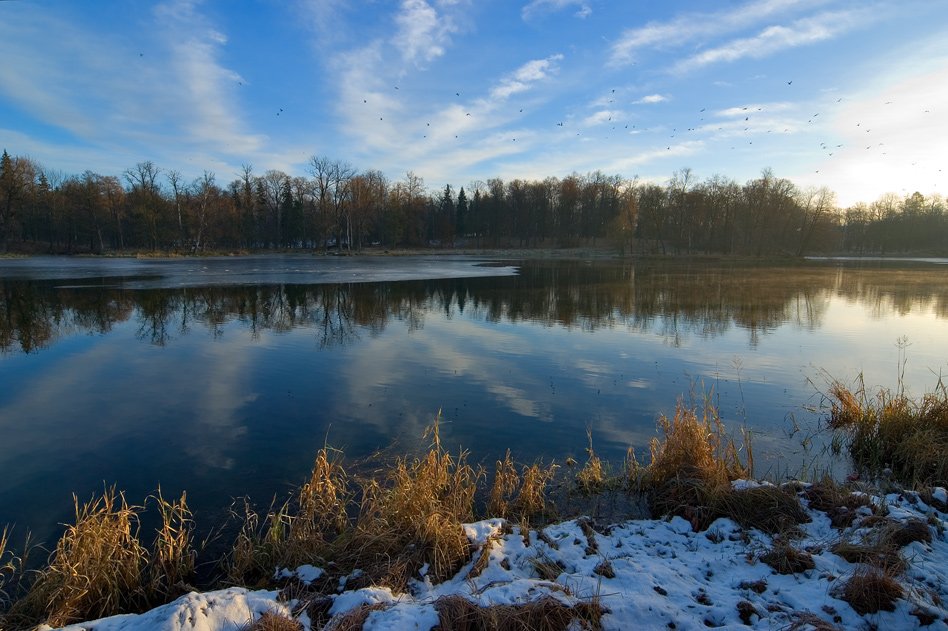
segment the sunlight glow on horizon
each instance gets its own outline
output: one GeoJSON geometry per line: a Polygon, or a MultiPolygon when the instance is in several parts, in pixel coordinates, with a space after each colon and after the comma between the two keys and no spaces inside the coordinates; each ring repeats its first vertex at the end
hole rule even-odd
{"type": "Polygon", "coordinates": [[[0,5],[0,149],[36,160],[48,169],[74,175],[88,170],[114,176],[144,160],[195,179],[207,168],[226,184],[248,163],[259,173],[272,169],[303,176],[313,154],[346,161],[362,171],[376,169],[394,181],[413,171],[434,191],[449,183],[455,189],[494,177],[535,179],[596,171],[660,182],[682,167],[690,167],[700,181],[719,174],[743,184],[767,168],[801,187],[825,185],[836,192],[839,207],[877,200],[881,194],[948,194],[943,154],[948,132],[948,18],[937,0],[909,0],[896,7],[884,2],[855,3],[850,0],[749,0],[712,11],[696,0],[649,7],[599,6],[573,0],[535,0],[518,4],[464,0],[408,0],[364,11],[338,3],[297,0],[284,7],[258,3],[236,11],[219,1],[114,2],[77,6],[51,0],[0,5]]]}

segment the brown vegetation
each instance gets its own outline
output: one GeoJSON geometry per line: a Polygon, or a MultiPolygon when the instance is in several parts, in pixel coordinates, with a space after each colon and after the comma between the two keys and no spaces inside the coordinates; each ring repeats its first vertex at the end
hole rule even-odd
{"type": "Polygon", "coordinates": [[[861,566],[852,576],[843,583],[841,598],[850,604],[857,613],[863,615],[876,613],[881,610],[886,611],[895,611],[895,601],[903,596],[904,590],[892,576],[875,568],[867,566],[861,566]]]}
{"type": "MultiPolygon", "coordinates": [[[[346,579],[346,589],[372,584],[402,592],[423,567],[436,583],[452,576],[476,554],[461,525],[479,517],[500,516],[520,523],[527,538],[531,519],[556,515],[547,494],[558,467],[539,463],[517,469],[508,452],[496,465],[493,483],[485,485],[485,472],[468,464],[466,451],[453,457],[442,447],[437,418],[427,431],[428,449],[415,457],[398,457],[382,477],[351,478],[342,466],[340,453],[327,448],[318,451],[310,478],[284,503],[259,516],[245,500],[233,548],[220,567],[220,583],[250,586],[274,585],[274,570],[314,563],[328,572],[312,585],[292,584],[313,620],[324,620],[329,628],[360,629],[375,605],[329,619],[323,596],[346,579]],[[478,501],[486,505],[487,515],[475,514],[478,501]]],[[[867,531],[859,541],[838,543],[832,551],[861,568],[840,589],[859,612],[890,608],[902,590],[894,579],[907,565],[901,548],[914,541],[931,541],[929,525],[919,519],[897,522],[877,508],[868,516],[858,510],[870,502],[828,479],[811,485],[732,484],[751,475],[753,462],[749,436],[744,432],[741,447],[727,433],[718,412],[707,397],[702,407],[688,408],[680,400],[673,418],[662,417],[657,424],[663,435],[652,442],[650,464],[639,466],[631,451],[621,473],[612,479],[593,451],[590,432],[587,464],[568,483],[585,494],[612,491],[644,492],[656,515],[680,515],[700,531],[722,516],[775,535],[773,546],[757,557],[780,573],[795,573],[814,568],[810,554],[791,545],[795,526],[809,519],[797,496],[807,499],[811,509],[826,511],[837,528],[856,524],[867,531]]],[[[168,503],[159,492],[152,499],[163,519],[150,550],[139,539],[138,514],[144,507],[130,506],[113,487],[84,505],[75,502],[76,518],[25,595],[7,608],[4,623],[19,629],[43,621],[54,626],[118,613],[139,611],[169,601],[191,587],[196,563],[190,512],[184,498],[168,503]]],[[[597,629],[603,610],[595,600],[571,606],[549,599],[523,605],[483,608],[456,596],[437,604],[443,629],[560,629],[572,624],[597,629]]],[[[21,570],[22,564],[9,553],[6,530],[0,538],[0,581],[21,570]]],[[[554,581],[564,570],[538,550],[532,561],[539,577],[554,581]]],[[[267,613],[248,629],[296,629],[294,619],[267,613]]],[[[579,523],[588,541],[587,555],[596,553],[594,523],[587,518],[579,523]]],[[[486,567],[493,541],[485,543],[469,575],[476,576],[486,567]]],[[[615,574],[605,559],[594,571],[603,577],[615,574]]],[[[852,412],[851,400],[840,390],[841,406],[852,412]]]]}
{"type": "Polygon", "coordinates": [[[577,628],[595,630],[601,629],[601,617],[608,611],[596,600],[589,602],[582,601],[571,606],[551,597],[547,597],[527,603],[515,605],[496,605],[485,607],[479,606],[460,596],[453,595],[439,598],[434,605],[439,617],[439,625],[435,628],[445,631],[451,630],[464,631],[558,631],[569,628],[577,628]]]}
{"type": "Polygon", "coordinates": [[[902,483],[913,487],[948,486],[948,389],[939,381],[936,390],[916,400],[907,396],[902,388],[895,392],[881,387],[873,397],[867,391],[861,378],[855,391],[835,380],[831,381],[829,389],[832,405],[828,421],[830,428],[839,433],[842,439],[835,442],[837,449],[841,449],[843,442],[848,442],[848,451],[856,464],[873,475],[888,474],[902,483]]]}

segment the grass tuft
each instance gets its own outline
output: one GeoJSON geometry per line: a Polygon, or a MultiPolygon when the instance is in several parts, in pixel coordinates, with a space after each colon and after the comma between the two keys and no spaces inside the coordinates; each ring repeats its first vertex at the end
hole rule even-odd
{"type": "Polygon", "coordinates": [[[323,629],[323,631],[362,631],[369,616],[373,611],[381,611],[387,608],[387,605],[380,603],[372,604],[364,603],[346,612],[338,614],[332,617],[323,629]]]}
{"type": "Polygon", "coordinates": [[[589,495],[595,494],[601,492],[603,487],[603,466],[600,458],[596,456],[593,449],[591,428],[587,428],[587,435],[589,446],[586,450],[588,455],[587,461],[584,466],[576,475],[576,482],[579,489],[582,493],[589,495]]]}
{"type": "Polygon", "coordinates": [[[829,518],[833,527],[839,529],[849,527],[859,515],[859,509],[863,507],[871,507],[871,503],[867,495],[854,493],[847,487],[839,484],[827,475],[821,479],[803,490],[803,496],[808,502],[810,509],[825,512],[829,518]]]}
{"type": "Polygon", "coordinates": [[[916,399],[909,398],[901,388],[895,392],[881,387],[874,396],[868,393],[861,375],[854,391],[837,380],[831,380],[828,392],[832,402],[828,422],[830,428],[841,435],[845,439],[833,441],[837,450],[841,450],[843,444],[848,444],[848,450],[856,465],[875,475],[888,474],[903,484],[915,488],[948,485],[948,388],[939,380],[935,391],[916,399]]]}
{"type": "Polygon", "coordinates": [[[505,518],[509,516],[511,507],[511,499],[520,483],[520,478],[517,473],[516,468],[511,458],[510,450],[508,448],[504,461],[498,460],[496,464],[494,483],[489,494],[487,509],[489,515],[505,518]]]}
{"type": "Polygon", "coordinates": [[[571,606],[551,597],[546,597],[526,603],[513,605],[495,605],[482,607],[458,595],[440,597],[434,604],[439,617],[439,629],[475,631],[560,631],[564,629],[581,629],[598,630],[602,628],[601,618],[608,611],[596,600],[579,602],[571,606]]]}
{"type": "Polygon", "coordinates": [[[793,546],[790,542],[784,539],[776,539],[770,549],[760,556],[760,560],[771,567],[778,573],[784,575],[796,574],[815,568],[815,562],[810,554],[793,546]]]}
{"type": "Polygon", "coordinates": [[[303,631],[303,626],[301,622],[287,615],[270,610],[263,613],[257,620],[241,629],[240,631],[303,631]]]}
{"type": "Polygon", "coordinates": [[[148,560],[148,553],[138,540],[138,507],[128,506],[124,497],[112,487],[104,491],[103,495],[80,506],[74,495],[76,524],[68,527],[51,558],[49,565],[39,576],[23,599],[14,604],[12,613],[42,618],[45,611],[46,623],[56,628],[75,622],[108,616],[135,609],[142,595],[141,584],[142,571],[148,560]]]}
{"type": "Polygon", "coordinates": [[[197,554],[192,545],[193,522],[186,501],[186,493],[183,492],[179,500],[169,502],[164,499],[160,489],[155,499],[161,512],[162,522],[153,546],[153,553],[149,567],[149,578],[148,591],[153,597],[157,596],[160,600],[169,601],[191,590],[190,584],[194,579],[197,554]]]}
{"type": "Polygon", "coordinates": [[[841,598],[850,604],[859,615],[873,614],[879,611],[894,611],[896,601],[903,596],[904,591],[900,584],[890,575],[870,566],[861,566],[843,585],[841,598]]]}
{"type": "MultiPolygon", "coordinates": [[[[651,444],[651,462],[648,469],[648,484],[654,488],[661,487],[671,481],[681,479],[695,480],[712,485],[722,485],[751,474],[750,468],[741,462],[734,440],[726,433],[717,409],[712,405],[710,396],[705,399],[699,418],[698,408],[687,408],[683,401],[679,400],[674,417],[669,419],[664,415],[659,418],[658,424],[664,435],[664,439],[653,438],[651,444]]],[[[748,439],[744,445],[750,454],[750,443],[748,439]]]]}
{"type": "Polygon", "coordinates": [[[551,463],[548,467],[544,467],[542,463],[538,462],[523,468],[520,490],[514,503],[515,509],[524,524],[529,524],[531,518],[536,516],[549,517],[554,515],[554,509],[547,501],[546,494],[547,486],[554,477],[557,465],[551,463]]]}
{"type": "Polygon", "coordinates": [[[796,495],[780,487],[768,485],[735,490],[732,483],[752,474],[752,449],[749,435],[743,431],[743,449],[726,433],[717,408],[713,406],[709,395],[698,413],[698,408],[688,408],[680,400],[673,418],[660,417],[658,424],[664,435],[662,439],[653,438],[651,445],[651,459],[644,476],[644,484],[652,512],[661,515],[677,515],[689,520],[695,530],[705,530],[716,518],[727,517],[747,528],[758,528],[773,535],[810,520],[796,495]],[[740,456],[741,450],[747,455],[742,463],[740,456]]]}

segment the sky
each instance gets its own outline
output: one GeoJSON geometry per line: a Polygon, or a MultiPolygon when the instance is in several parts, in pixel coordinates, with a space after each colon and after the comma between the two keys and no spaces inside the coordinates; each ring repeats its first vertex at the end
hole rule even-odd
{"type": "Polygon", "coordinates": [[[469,187],[492,178],[534,180],[595,171],[664,184],[677,169],[690,168],[698,182],[718,174],[745,183],[766,168],[802,187],[829,186],[841,208],[891,192],[948,195],[948,11],[943,0],[739,0],[661,2],[574,0],[199,0],[70,2],[63,0],[0,0],[0,147],[64,174],[118,175],[143,160],[193,179],[208,170],[225,186],[248,164],[258,175],[272,169],[305,176],[313,155],[346,162],[361,171],[378,170],[395,182],[411,171],[431,189],[469,187]]]}

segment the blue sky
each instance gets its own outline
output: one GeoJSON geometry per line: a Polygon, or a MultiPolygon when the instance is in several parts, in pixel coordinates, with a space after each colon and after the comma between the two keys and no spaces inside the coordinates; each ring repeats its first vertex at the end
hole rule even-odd
{"type": "Polygon", "coordinates": [[[948,7],[943,0],[761,0],[706,2],[598,2],[594,0],[354,0],[124,1],[2,0],[0,12],[0,146],[12,154],[31,156],[47,168],[73,174],[87,170],[116,175],[144,159],[191,179],[210,169],[223,185],[235,178],[243,163],[303,176],[313,154],[345,161],[360,170],[377,169],[396,181],[412,170],[433,190],[449,183],[455,188],[493,177],[536,179],[597,170],[662,183],[681,167],[690,167],[700,180],[719,173],[743,183],[766,167],[802,186],[830,186],[841,205],[877,199],[883,192],[948,194],[948,7]]]}

